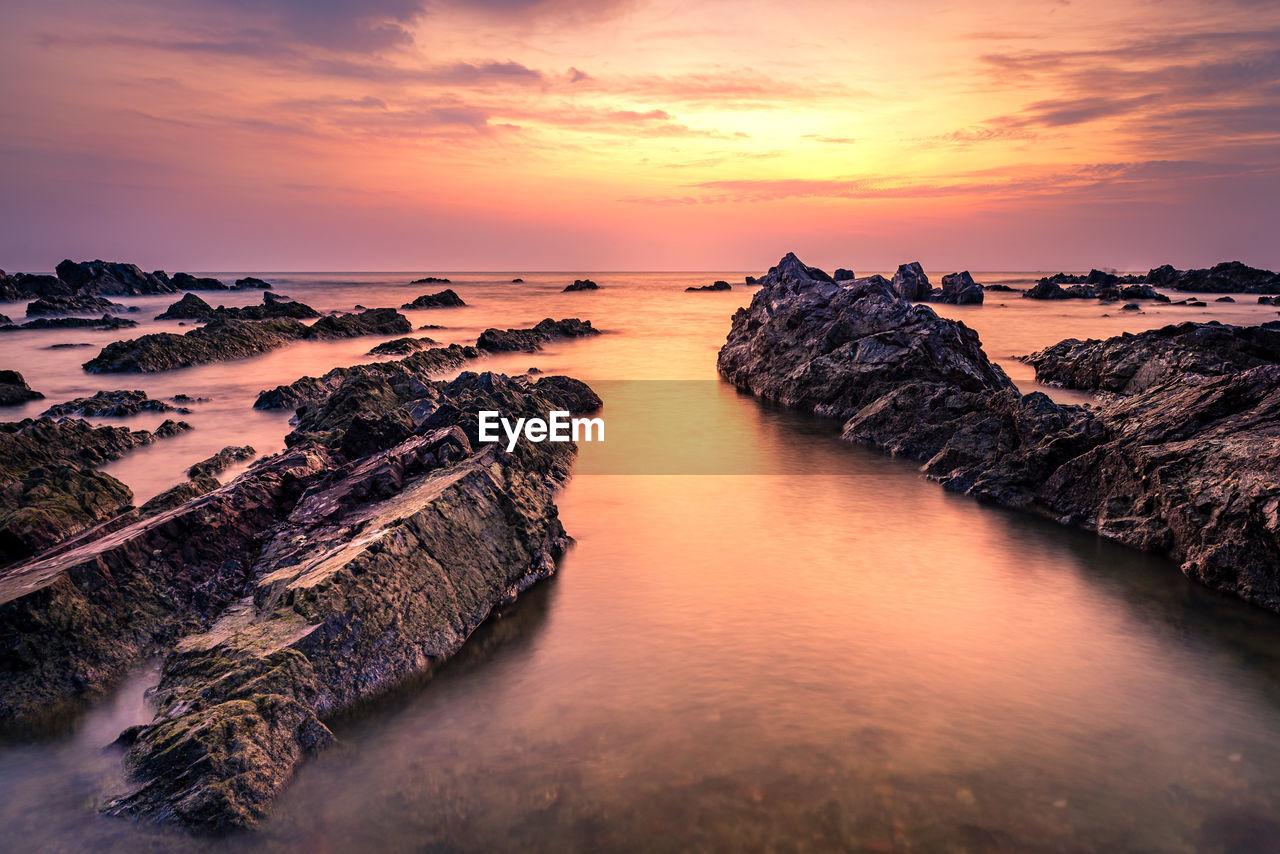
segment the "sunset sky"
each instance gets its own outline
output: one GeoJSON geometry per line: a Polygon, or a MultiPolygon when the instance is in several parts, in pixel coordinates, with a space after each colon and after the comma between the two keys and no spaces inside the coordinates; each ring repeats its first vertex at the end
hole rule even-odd
{"type": "Polygon", "coordinates": [[[917,257],[928,267],[988,270],[1209,265],[1227,259],[1280,268],[1280,3],[1258,0],[894,2],[595,0],[46,0],[0,5],[0,108],[1,268],[48,271],[62,257],[119,259],[172,270],[759,270],[792,249],[812,263],[876,272],[917,257]]]}

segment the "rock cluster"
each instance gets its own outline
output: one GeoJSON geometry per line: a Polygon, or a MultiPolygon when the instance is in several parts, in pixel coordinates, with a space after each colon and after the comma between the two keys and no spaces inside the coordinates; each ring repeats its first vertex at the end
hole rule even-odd
{"type": "Polygon", "coordinates": [[[411,281],[410,284],[450,284],[451,280],[447,278],[436,277],[432,276],[429,276],[411,281]]]}
{"type": "Polygon", "coordinates": [[[102,314],[112,312],[124,312],[129,310],[126,306],[111,301],[104,298],[86,294],[70,296],[54,296],[42,297],[28,304],[26,310],[27,316],[73,314],[78,313],[102,314]]]}
{"type": "Polygon", "coordinates": [[[772,275],[747,309],[738,310],[718,362],[719,371],[735,385],[765,399],[843,421],[843,438],[922,462],[922,472],[948,488],[1050,516],[1066,524],[1086,527],[1131,546],[1170,553],[1188,576],[1280,612],[1280,487],[1273,478],[1280,456],[1280,368],[1275,327],[1253,329],[1191,324],[1095,342],[1067,341],[1029,357],[1042,379],[1119,392],[1098,408],[1057,404],[1041,393],[1020,394],[1000,368],[989,361],[972,329],[901,299],[884,279],[872,278],[839,285],[803,274],[804,265],[784,262],[786,275],[772,275]]]}
{"type": "Polygon", "coordinates": [[[589,290],[595,290],[599,288],[598,284],[593,281],[588,279],[582,280],[575,280],[571,285],[564,287],[563,292],[571,292],[589,290]]]}
{"type": "Polygon", "coordinates": [[[449,307],[461,307],[467,305],[451,288],[432,294],[421,295],[411,302],[401,306],[403,310],[449,307]]]}
{"type": "Polygon", "coordinates": [[[731,285],[723,280],[717,280],[712,284],[698,287],[692,286],[686,287],[685,292],[703,292],[726,291],[731,290],[731,285]]]}
{"type": "Polygon", "coordinates": [[[145,273],[134,264],[97,260],[85,262],[74,262],[68,259],[58,264],[56,270],[57,278],[68,285],[72,292],[91,295],[142,295],[172,293],[179,289],[174,284],[154,274],[145,273]]]}
{"type": "Polygon", "coordinates": [[[110,330],[134,327],[138,325],[137,321],[104,314],[99,318],[67,317],[39,317],[21,324],[11,324],[0,326],[0,332],[11,332],[32,329],[87,328],[110,330]]]}
{"type": "Polygon", "coordinates": [[[427,349],[439,343],[428,337],[415,338],[411,337],[403,337],[384,342],[372,348],[368,354],[378,356],[403,355],[427,349]]]}
{"type": "Polygon", "coordinates": [[[500,330],[493,328],[485,329],[477,340],[476,347],[481,350],[490,352],[533,351],[540,349],[542,344],[557,339],[591,336],[601,334],[588,322],[574,317],[557,321],[547,317],[530,329],[514,329],[500,330]]]}
{"type": "Polygon", "coordinates": [[[111,390],[97,392],[93,396],[78,398],[52,406],[43,413],[41,417],[61,418],[76,415],[88,417],[122,417],[133,416],[145,412],[189,414],[191,410],[185,407],[175,406],[165,401],[151,398],[142,390],[111,390]]]}

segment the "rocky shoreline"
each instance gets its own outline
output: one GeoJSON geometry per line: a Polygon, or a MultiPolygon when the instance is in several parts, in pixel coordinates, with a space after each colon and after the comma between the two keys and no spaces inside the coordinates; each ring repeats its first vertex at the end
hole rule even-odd
{"type": "Polygon", "coordinates": [[[1274,611],[1280,611],[1280,487],[1273,478],[1280,455],[1280,369],[1276,327],[1244,328],[1196,323],[1098,342],[1067,341],[1028,357],[1042,379],[1115,392],[1098,406],[1059,405],[1040,392],[1021,395],[1006,374],[985,355],[974,330],[901,297],[882,276],[837,282],[788,255],[763,278],[749,308],[737,311],[717,364],[724,378],[757,397],[842,421],[842,438],[921,462],[921,471],[949,489],[1042,514],[1136,547],[1170,554],[1188,576],[1274,611]]]}

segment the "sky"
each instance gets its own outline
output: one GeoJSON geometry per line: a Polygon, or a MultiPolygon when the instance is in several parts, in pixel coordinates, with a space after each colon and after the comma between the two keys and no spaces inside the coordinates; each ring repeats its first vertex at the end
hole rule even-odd
{"type": "Polygon", "coordinates": [[[2,0],[0,15],[0,268],[49,271],[63,257],[133,261],[146,269],[246,271],[369,270],[762,270],[790,250],[812,264],[876,273],[917,258],[929,269],[1034,270],[1208,266],[1226,259],[1280,269],[1280,4],[1269,0],[1031,0],[937,1],[408,0],[2,0]]]}

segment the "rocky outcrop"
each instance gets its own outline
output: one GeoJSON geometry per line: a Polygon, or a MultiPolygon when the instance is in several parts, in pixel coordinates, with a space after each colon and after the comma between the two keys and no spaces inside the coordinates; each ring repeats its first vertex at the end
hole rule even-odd
{"type": "Polygon", "coordinates": [[[99,315],[112,312],[124,312],[130,310],[125,306],[100,297],[84,294],[71,296],[55,296],[43,297],[29,303],[25,311],[28,316],[86,313],[99,315]]]}
{"type": "Polygon", "coordinates": [[[1151,271],[1147,278],[1149,284],[1162,284],[1152,280],[1153,275],[1167,282],[1166,286],[1175,290],[1200,292],[1225,293],[1280,294],[1280,274],[1267,270],[1251,267],[1238,261],[1221,262],[1209,269],[1191,269],[1171,276],[1167,267],[1151,271]]]}
{"type": "Polygon", "coordinates": [[[1108,392],[1116,394],[1135,394],[1189,375],[1207,377],[1238,373],[1260,365],[1280,363],[1280,321],[1257,327],[1238,327],[1216,323],[1184,323],[1103,340],[1065,340],[1020,359],[1034,367],[1040,381],[1070,388],[1108,392]]]}
{"type": "Polygon", "coordinates": [[[891,281],[895,291],[901,298],[911,301],[928,301],[932,294],[932,288],[927,275],[918,261],[914,261],[899,266],[891,281]]]}
{"type": "Polygon", "coordinates": [[[1139,548],[1170,553],[1189,577],[1280,612],[1280,490],[1273,473],[1280,456],[1280,376],[1274,328],[1245,330],[1194,323],[1101,342],[1064,342],[1030,358],[1044,365],[1043,378],[1062,377],[1079,386],[1116,389],[1119,393],[1097,408],[1057,404],[1041,393],[1022,395],[981,350],[976,335],[961,323],[940,318],[926,306],[908,304],[882,283],[864,280],[842,288],[813,278],[769,284],[737,315],[717,365],[727,380],[763,398],[843,421],[843,438],[922,462],[921,472],[953,490],[1040,513],[1139,548]]]}
{"type": "Polygon", "coordinates": [[[436,293],[421,295],[411,302],[400,306],[405,310],[450,307],[462,307],[467,304],[450,288],[436,293]]]}
{"type": "Polygon", "coordinates": [[[943,277],[941,291],[933,297],[934,301],[950,304],[981,304],[984,300],[984,291],[981,285],[974,281],[968,270],[958,273],[948,274],[943,277]]]}
{"type": "Polygon", "coordinates": [[[42,317],[19,324],[0,326],[0,332],[12,332],[33,329],[89,328],[111,330],[134,327],[138,325],[137,321],[130,320],[114,316],[104,315],[98,318],[64,317],[42,317]]]}
{"type": "Polygon", "coordinates": [[[530,329],[514,329],[500,330],[493,328],[486,329],[477,340],[477,348],[487,352],[534,351],[541,349],[542,344],[557,339],[591,336],[601,334],[592,326],[590,321],[583,321],[577,318],[570,318],[557,321],[550,318],[546,318],[530,329]]]}
{"type": "Polygon", "coordinates": [[[261,289],[266,290],[271,289],[272,285],[268,282],[262,279],[255,277],[249,276],[235,280],[234,285],[236,289],[261,289]]]}
{"type": "Polygon", "coordinates": [[[41,399],[45,396],[29,386],[21,373],[10,370],[0,370],[0,406],[13,406],[37,399],[41,399]]]}
{"type": "Polygon", "coordinates": [[[1060,273],[1039,279],[1037,284],[1023,293],[1024,298],[1047,300],[1070,299],[1085,299],[1124,300],[1147,299],[1169,302],[1169,298],[1158,292],[1152,286],[1141,281],[1143,277],[1130,275],[1119,276],[1094,270],[1087,277],[1060,273]]]}
{"type": "Polygon", "coordinates": [[[260,321],[235,320],[216,316],[205,326],[184,334],[156,333],[107,345],[98,355],[84,364],[84,369],[90,373],[155,372],[218,361],[237,359],[265,353],[299,340],[320,340],[371,335],[403,334],[412,330],[408,320],[392,309],[371,309],[360,313],[322,317],[309,327],[291,319],[271,319],[260,321]]]}
{"type": "Polygon", "coordinates": [[[855,279],[856,275],[853,271],[846,268],[838,268],[834,271],[833,278],[836,282],[845,281],[851,281],[855,279]]]}
{"type": "Polygon", "coordinates": [[[576,280],[570,285],[565,287],[562,292],[570,292],[590,290],[595,290],[599,288],[598,284],[593,281],[588,279],[576,280]]]}
{"type": "Polygon", "coordinates": [[[302,320],[322,317],[321,313],[308,305],[288,298],[282,298],[270,292],[263,292],[263,304],[240,307],[229,307],[219,306],[211,312],[210,317],[216,317],[239,320],[263,320],[284,318],[302,320]]]}
{"type": "Polygon", "coordinates": [[[230,468],[235,463],[253,458],[257,452],[252,446],[229,446],[225,447],[217,453],[193,465],[187,470],[187,474],[190,479],[195,480],[206,477],[214,477],[230,468]]]}
{"type": "Polygon", "coordinates": [[[426,277],[411,281],[410,284],[450,284],[451,280],[447,278],[443,278],[431,276],[426,277]]]}
{"type": "Polygon", "coordinates": [[[197,277],[184,272],[179,272],[172,275],[170,281],[178,290],[189,291],[201,290],[206,291],[231,290],[231,288],[219,279],[208,277],[197,277]]]}
{"type": "Polygon", "coordinates": [[[156,316],[155,320],[207,320],[213,316],[214,309],[209,303],[194,293],[188,293],[171,305],[162,313],[156,316]]]}
{"type": "Polygon", "coordinates": [[[97,260],[77,263],[67,259],[58,264],[56,270],[58,279],[67,284],[72,292],[91,295],[143,295],[173,293],[178,289],[171,283],[152,274],[145,273],[134,264],[97,260]]]}
{"type": "Polygon", "coordinates": [[[418,351],[427,349],[439,343],[428,337],[415,338],[411,337],[403,337],[382,343],[372,348],[368,354],[378,356],[406,355],[418,351]]]}
{"type": "Polygon", "coordinates": [[[713,284],[695,287],[695,286],[686,287],[685,292],[704,292],[727,291],[732,289],[730,284],[721,280],[717,280],[713,284]]]}
{"type": "Polygon", "coordinates": [[[87,417],[122,417],[133,416],[145,412],[190,414],[190,408],[175,406],[162,400],[149,398],[145,392],[140,390],[112,390],[98,392],[92,396],[79,398],[52,406],[43,413],[42,417],[60,418],[77,415],[87,417]]]}

